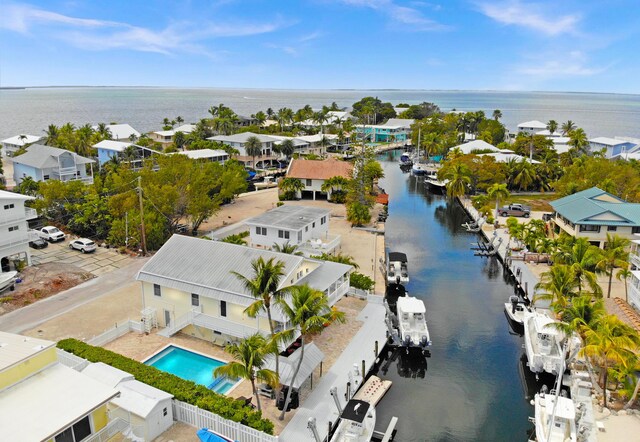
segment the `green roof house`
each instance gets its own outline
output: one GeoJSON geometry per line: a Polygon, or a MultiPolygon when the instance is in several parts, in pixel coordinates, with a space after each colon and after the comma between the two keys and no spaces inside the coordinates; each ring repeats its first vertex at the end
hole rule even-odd
{"type": "Polygon", "coordinates": [[[555,217],[552,221],[555,225],[555,233],[563,231],[575,237],[587,237],[591,243],[603,248],[606,241],[607,233],[614,234],[632,240],[638,237],[633,235],[640,232],[640,204],[630,203],[598,188],[594,187],[550,202],[555,212],[555,217]]]}

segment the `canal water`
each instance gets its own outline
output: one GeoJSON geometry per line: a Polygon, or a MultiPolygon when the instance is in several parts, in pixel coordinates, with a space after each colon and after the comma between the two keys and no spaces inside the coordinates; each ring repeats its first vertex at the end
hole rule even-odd
{"type": "Polygon", "coordinates": [[[386,176],[379,184],[390,195],[389,216],[386,225],[386,244],[389,250],[407,253],[410,281],[406,288],[409,294],[425,301],[427,321],[433,343],[430,357],[424,358],[419,354],[406,355],[404,351],[391,352],[378,372],[379,377],[393,381],[393,385],[378,407],[378,430],[386,426],[393,415],[399,418],[396,441],[525,441],[532,426],[527,419],[534,414],[521,375],[523,360],[522,338],[511,330],[504,313],[504,304],[515,291],[497,258],[475,257],[471,245],[479,239],[460,226],[468,219],[460,205],[428,192],[424,187],[423,180],[402,172],[398,165],[399,152],[390,152],[379,156],[386,176]]]}

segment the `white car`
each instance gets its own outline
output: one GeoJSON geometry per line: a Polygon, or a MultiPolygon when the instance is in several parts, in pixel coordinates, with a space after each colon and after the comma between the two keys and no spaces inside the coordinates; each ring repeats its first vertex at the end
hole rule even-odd
{"type": "Polygon", "coordinates": [[[66,235],[56,227],[52,226],[47,226],[35,231],[38,236],[50,242],[64,241],[66,235]]]}
{"type": "Polygon", "coordinates": [[[79,250],[83,253],[95,252],[96,248],[96,244],[92,241],[88,239],[84,238],[80,238],[72,241],[69,244],[69,248],[79,250]]]}

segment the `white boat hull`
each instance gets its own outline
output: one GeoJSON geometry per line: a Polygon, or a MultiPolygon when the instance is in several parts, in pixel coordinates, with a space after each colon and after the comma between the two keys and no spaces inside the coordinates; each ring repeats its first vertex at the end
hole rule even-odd
{"type": "MultiPolygon", "coordinates": [[[[375,430],[376,416],[375,408],[373,406],[369,406],[365,416],[361,422],[353,421],[342,417],[335,432],[329,442],[367,442],[371,441],[375,430]]],[[[342,415],[344,416],[346,412],[346,408],[342,415]]],[[[349,408],[349,403],[345,406],[349,408]]]]}
{"type": "Polygon", "coordinates": [[[424,302],[414,297],[405,296],[399,298],[396,305],[398,322],[398,336],[400,340],[400,346],[408,348],[418,348],[425,350],[432,344],[425,316],[426,310],[424,306],[424,302]]]}
{"type": "Polygon", "coordinates": [[[571,399],[560,396],[557,397],[548,393],[546,394],[540,393],[535,395],[535,420],[536,442],[554,442],[558,441],[567,442],[577,442],[577,435],[575,421],[575,408],[571,399]],[[557,400],[557,406],[554,405],[557,400]],[[554,412],[557,414],[553,417],[554,412]]]}
{"type": "Polygon", "coordinates": [[[4,290],[9,287],[15,284],[15,280],[17,276],[18,272],[16,271],[9,271],[11,272],[6,272],[0,273],[0,291],[4,290]]]}
{"type": "Polygon", "coordinates": [[[545,325],[555,322],[545,315],[535,312],[525,312],[524,317],[524,331],[525,349],[530,370],[535,373],[546,372],[557,375],[562,368],[564,360],[564,354],[561,344],[564,336],[551,325],[545,325]]]}

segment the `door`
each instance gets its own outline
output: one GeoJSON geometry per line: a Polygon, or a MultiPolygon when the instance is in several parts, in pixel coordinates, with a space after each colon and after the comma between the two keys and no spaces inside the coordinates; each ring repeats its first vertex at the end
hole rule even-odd
{"type": "Polygon", "coordinates": [[[165,323],[165,327],[169,327],[171,322],[171,312],[165,309],[164,312],[165,323]]]}

